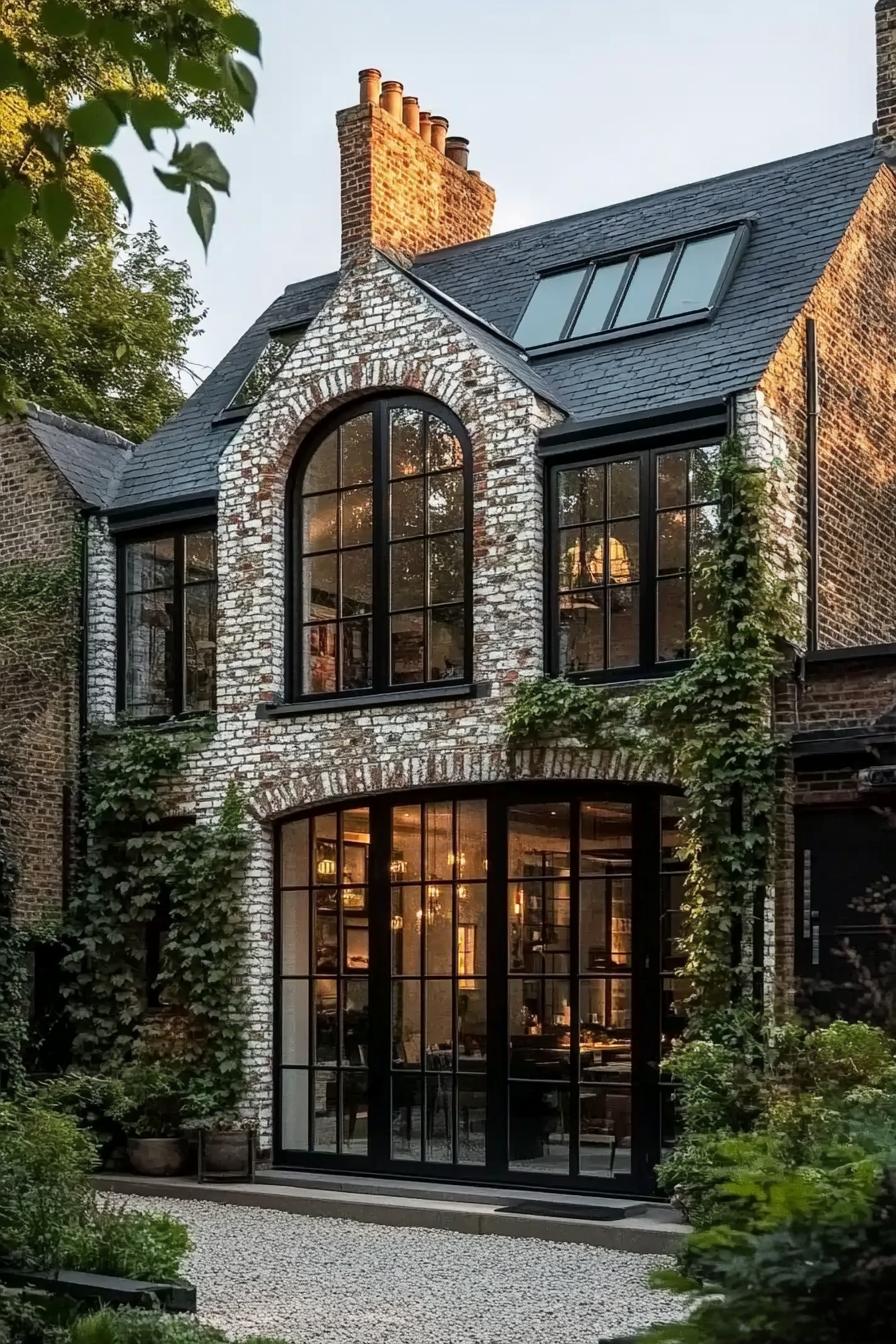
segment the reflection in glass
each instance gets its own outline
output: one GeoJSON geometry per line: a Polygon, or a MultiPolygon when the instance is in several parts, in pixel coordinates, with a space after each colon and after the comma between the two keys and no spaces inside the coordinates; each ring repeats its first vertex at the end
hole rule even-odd
{"type": "Polygon", "coordinates": [[[568,1078],[571,1032],[570,984],[567,979],[527,978],[514,977],[508,983],[508,1004],[510,1039],[510,1072],[513,1077],[568,1078]]]}
{"type": "Polygon", "coordinates": [[[309,986],[307,980],[284,980],[282,984],[281,1003],[281,1062],[285,1065],[307,1065],[309,1061],[309,1032],[308,999],[309,986]]]}
{"type": "Polygon", "coordinates": [[[606,326],[610,311],[627,268],[626,261],[598,267],[570,335],[572,339],[602,331],[606,326]]]}
{"type": "Polygon", "coordinates": [[[394,1160],[422,1161],[422,1111],[423,1077],[417,1074],[394,1072],[392,1078],[391,1131],[391,1155],[394,1160]]]}
{"type": "Polygon", "coordinates": [[[569,1174],[570,1162],[569,1108],[570,1098],[569,1089],[539,1082],[517,1083],[510,1082],[508,1102],[510,1166],[516,1170],[547,1173],[561,1176],[569,1174]]]}
{"type": "Polygon", "coordinates": [[[458,1145],[458,1163],[463,1164],[484,1165],[486,1158],[486,1129],[487,1099],[485,1089],[473,1078],[462,1076],[457,1079],[458,1145]]]}
{"type": "Polygon", "coordinates": [[[421,1006],[420,983],[415,980],[392,981],[392,1017],[393,1067],[400,1069],[408,1067],[417,1069],[421,1063],[421,1006]]]}
{"type": "Polygon", "coordinates": [[[658,316],[667,317],[698,311],[709,306],[731,249],[735,233],[727,232],[687,243],[660,312],[658,316]]]}
{"type": "Polygon", "coordinates": [[[514,339],[522,347],[531,347],[555,341],[559,339],[573,302],[586,271],[584,267],[580,269],[543,277],[539,280],[516,329],[514,339]]]}
{"type": "Polygon", "coordinates": [[[338,1074],[334,1071],[317,1069],[313,1072],[314,1104],[313,1146],[315,1151],[334,1153],[338,1152],[338,1120],[339,1112],[338,1089],[338,1074]]]}
{"type": "Polygon", "coordinates": [[[284,1150],[305,1151],[309,1146],[309,1073],[305,1070],[283,1069],[280,1074],[281,1088],[281,1142],[284,1150]]]}
{"type": "Polygon", "coordinates": [[[631,1170],[631,1093],[624,1089],[590,1087],[581,1089],[580,1102],[580,1118],[579,1165],[582,1176],[608,1177],[629,1174],[631,1170]]]}
{"type": "Polygon", "coordinates": [[[615,329],[647,321],[650,317],[651,311],[673,252],[670,250],[641,256],[636,263],[634,272],[613,324],[615,329]]]}
{"type": "Polygon", "coordinates": [[[450,1163],[453,1159],[453,1117],[454,1087],[450,1070],[439,1073],[430,1073],[425,1080],[426,1102],[426,1160],[433,1162],[443,1162],[450,1163]]]}
{"type": "Polygon", "coordinates": [[[345,1153],[366,1154],[368,1142],[368,1073],[364,1070],[343,1070],[341,1075],[342,1097],[341,1151],[345,1153]]]}

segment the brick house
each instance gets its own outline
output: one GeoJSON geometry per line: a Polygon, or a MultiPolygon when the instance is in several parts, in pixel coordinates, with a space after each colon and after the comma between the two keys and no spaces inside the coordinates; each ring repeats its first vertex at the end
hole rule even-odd
{"type": "Polygon", "coordinates": [[[0,745],[19,773],[4,823],[22,858],[24,912],[60,900],[78,726],[127,719],[162,725],[214,710],[216,729],[179,784],[172,812],[211,817],[234,777],[249,801],[254,845],[244,894],[251,927],[252,1060],[266,1136],[278,1165],[643,1192],[670,1133],[671,1109],[655,1060],[683,1023],[671,938],[681,891],[675,782],[651,777],[637,756],[572,749],[508,750],[501,713],[516,682],[548,672],[623,687],[681,668],[688,660],[694,553],[712,540],[717,514],[714,471],[720,440],[735,428],[770,482],[780,557],[797,577],[806,635],[776,693],[775,729],[790,740],[775,883],[765,908],[767,967],[785,989],[797,973],[823,971],[854,896],[886,870],[888,837],[879,806],[896,753],[896,177],[896,0],[878,0],[879,115],[873,136],[594,211],[489,237],[495,192],[468,165],[468,145],[376,71],[361,72],[359,103],[337,115],[342,168],[342,269],[289,286],[167,425],[138,447],[39,411],[1,432],[0,556],[9,561],[59,544],[80,515],[87,529],[82,656],[44,733],[48,756],[31,763],[18,731],[0,745]],[[16,819],[40,795],[40,827],[16,819]]]}

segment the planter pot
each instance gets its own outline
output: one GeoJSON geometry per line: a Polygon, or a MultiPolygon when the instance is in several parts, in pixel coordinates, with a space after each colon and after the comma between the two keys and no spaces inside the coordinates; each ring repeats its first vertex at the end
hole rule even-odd
{"type": "Polygon", "coordinates": [[[187,1146],[185,1140],[178,1138],[133,1138],[128,1140],[128,1155],[132,1171],[138,1174],[159,1177],[179,1175],[184,1172],[187,1161],[187,1146]]]}
{"type": "Polygon", "coordinates": [[[248,1146],[249,1140],[245,1131],[237,1132],[209,1132],[204,1135],[204,1167],[209,1173],[246,1175],[249,1162],[248,1146]]]}

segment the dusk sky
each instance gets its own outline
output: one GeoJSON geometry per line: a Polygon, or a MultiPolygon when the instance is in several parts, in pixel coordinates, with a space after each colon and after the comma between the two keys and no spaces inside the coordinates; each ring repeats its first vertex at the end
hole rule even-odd
{"type": "Polygon", "coordinates": [[[449,118],[451,133],[471,139],[471,163],[497,190],[495,232],[592,208],[869,133],[874,113],[874,0],[525,0],[389,0],[388,4],[357,0],[243,0],[262,28],[264,61],[256,119],[244,123],[232,137],[198,132],[215,143],[232,173],[232,198],[219,197],[219,218],[207,262],[186,218],[183,197],[167,194],[154,180],[142,150],[122,144],[122,157],[137,201],[136,226],[155,218],[172,255],[189,259],[196,287],[210,312],[191,352],[197,374],[203,376],[287,283],[336,268],[339,256],[339,170],[334,113],[357,101],[357,70],[374,65],[420,98],[420,106],[449,118]]]}

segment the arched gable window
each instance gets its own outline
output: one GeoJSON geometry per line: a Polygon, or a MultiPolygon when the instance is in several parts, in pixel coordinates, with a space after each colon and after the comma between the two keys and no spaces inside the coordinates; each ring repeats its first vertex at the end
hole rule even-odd
{"type": "Polygon", "coordinates": [[[323,697],[392,691],[471,680],[471,469],[469,444],[460,422],[450,412],[425,398],[397,395],[354,404],[322,425],[297,456],[290,485],[290,597],[292,624],[290,679],[293,697],[323,697]]]}

